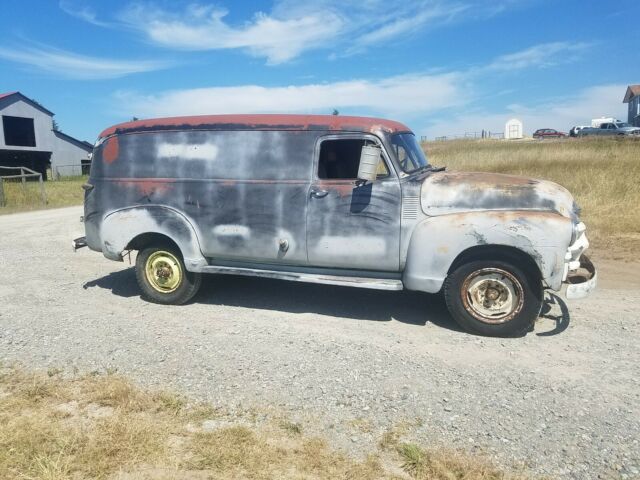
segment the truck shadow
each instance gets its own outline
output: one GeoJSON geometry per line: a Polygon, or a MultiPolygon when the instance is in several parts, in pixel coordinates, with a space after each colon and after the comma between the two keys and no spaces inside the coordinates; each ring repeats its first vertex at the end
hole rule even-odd
{"type": "Polygon", "coordinates": [[[538,332],[535,334],[542,337],[553,336],[562,333],[569,327],[570,321],[570,316],[568,308],[563,299],[554,293],[546,292],[543,307],[539,317],[552,320],[556,323],[554,330],[538,332]],[[554,310],[554,306],[557,306],[556,312],[551,312],[554,310]]]}
{"type": "MultiPolygon", "coordinates": [[[[204,275],[201,290],[191,302],[201,304],[229,306],[296,313],[309,313],[360,320],[377,321],[389,321],[394,320],[413,325],[424,325],[429,322],[441,327],[456,331],[462,331],[453,320],[449,314],[442,296],[406,291],[385,291],[326,285],[319,285],[261,278],[229,275],[204,275]]],[[[109,290],[115,295],[126,298],[140,296],[140,291],[136,281],[133,268],[126,268],[87,282],[83,286],[84,290],[96,287],[109,290]]]]}
{"type": "MultiPolygon", "coordinates": [[[[359,320],[386,322],[393,320],[412,325],[424,325],[429,322],[439,327],[458,332],[464,332],[454,321],[448,312],[443,296],[439,294],[428,294],[420,292],[375,290],[327,285],[319,285],[261,278],[227,275],[205,275],[201,289],[192,302],[201,304],[238,307],[294,313],[308,313],[359,320]]],[[[109,274],[83,284],[84,289],[97,287],[109,290],[115,295],[126,298],[141,296],[132,267],[109,274]]],[[[538,336],[551,336],[561,333],[568,327],[570,318],[567,306],[561,298],[547,293],[541,314],[543,318],[555,320],[556,326],[553,330],[537,333],[538,336]],[[553,312],[554,305],[559,307],[560,313],[553,312]]]]}

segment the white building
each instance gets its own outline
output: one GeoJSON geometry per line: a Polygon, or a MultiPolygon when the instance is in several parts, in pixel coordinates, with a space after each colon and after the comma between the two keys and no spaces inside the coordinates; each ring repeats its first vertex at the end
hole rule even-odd
{"type": "Polygon", "coordinates": [[[507,121],[505,125],[504,136],[505,139],[519,139],[523,138],[523,123],[519,120],[514,118],[507,121]]]}
{"type": "Polygon", "coordinates": [[[18,92],[0,94],[0,166],[24,166],[41,173],[46,179],[46,171],[49,166],[54,177],[78,175],[82,174],[82,165],[89,163],[89,153],[92,149],[92,145],[53,129],[53,113],[34,101],[18,92]]]}

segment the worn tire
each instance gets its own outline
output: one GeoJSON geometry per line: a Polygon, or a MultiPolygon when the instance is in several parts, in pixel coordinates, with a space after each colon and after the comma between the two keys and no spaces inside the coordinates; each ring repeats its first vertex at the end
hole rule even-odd
{"type": "MultiPolygon", "coordinates": [[[[455,321],[463,328],[472,333],[488,336],[505,337],[521,336],[531,329],[541,310],[543,302],[543,291],[540,276],[514,263],[497,260],[478,260],[461,265],[448,275],[444,285],[444,294],[447,306],[455,321]],[[491,312],[491,307],[487,308],[485,303],[478,301],[478,292],[482,292],[485,285],[484,294],[479,298],[487,299],[489,291],[492,295],[500,294],[496,302],[513,297],[513,303],[503,300],[506,312],[503,317],[490,317],[496,312],[491,312]],[[511,311],[508,306],[515,304],[511,311]]],[[[497,305],[490,300],[489,305],[497,305]]]]}
{"type": "Polygon", "coordinates": [[[188,272],[185,267],[182,255],[176,247],[160,245],[145,248],[138,253],[135,266],[136,278],[144,299],[156,303],[171,305],[180,305],[189,301],[198,291],[201,285],[202,277],[201,273],[188,272]],[[154,284],[154,280],[149,278],[148,269],[150,262],[154,262],[154,258],[159,258],[158,262],[172,263],[169,270],[177,275],[179,270],[179,280],[176,280],[176,285],[171,285],[172,289],[154,284]],[[174,262],[167,262],[168,258],[174,262]]]}

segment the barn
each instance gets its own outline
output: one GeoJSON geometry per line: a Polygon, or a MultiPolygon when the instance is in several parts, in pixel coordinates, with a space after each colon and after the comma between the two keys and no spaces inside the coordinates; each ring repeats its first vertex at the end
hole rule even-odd
{"type": "Polygon", "coordinates": [[[47,178],[47,171],[50,167],[52,178],[78,175],[82,174],[83,168],[89,161],[89,157],[92,147],[90,143],[78,140],[54,128],[53,113],[35,101],[16,91],[8,93],[0,94],[0,116],[2,124],[0,128],[0,167],[24,166],[43,174],[43,178],[47,178]]]}
{"type": "Polygon", "coordinates": [[[628,123],[633,126],[640,127],[640,84],[633,85],[628,86],[624,97],[623,102],[628,104],[628,123]]]}

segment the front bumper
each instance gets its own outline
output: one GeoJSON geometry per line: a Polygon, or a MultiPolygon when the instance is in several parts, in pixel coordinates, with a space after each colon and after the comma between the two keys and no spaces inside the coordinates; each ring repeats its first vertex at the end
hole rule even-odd
{"type": "Polygon", "coordinates": [[[87,246],[86,237],[83,236],[72,240],[72,247],[74,252],[78,250],[80,248],[86,247],[87,246]]]}
{"type": "Polygon", "coordinates": [[[570,272],[567,278],[565,295],[567,299],[579,299],[584,298],[590,294],[597,286],[597,272],[594,265],[586,255],[582,255],[580,259],[580,267],[574,271],[570,272]]]}
{"type": "Polygon", "coordinates": [[[583,298],[590,294],[597,286],[597,272],[592,262],[583,252],[589,247],[589,243],[585,233],[586,228],[582,222],[577,226],[578,232],[576,240],[569,246],[565,255],[565,260],[563,277],[563,281],[566,285],[565,295],[567,299],[578,299],[583,298]]]}

